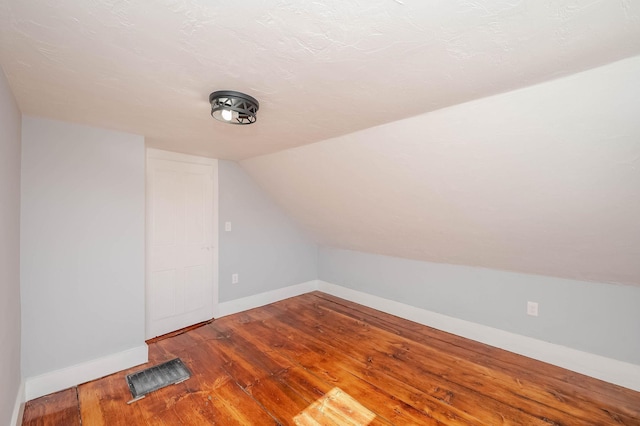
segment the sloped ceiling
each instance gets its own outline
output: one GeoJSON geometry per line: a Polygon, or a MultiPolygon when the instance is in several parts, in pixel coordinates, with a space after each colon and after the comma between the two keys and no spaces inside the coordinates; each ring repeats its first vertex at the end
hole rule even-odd
{"type": "Polygon", "coordinates": [[[572,278],[640,284],[640,191],[639,158],[640,2],[603,0],[520,1],[516,0],[462,1],[357,0],[216,2],[201,0],[62,0],[56,1],[0,0],[0,62],[23,113],[142,134],[151,147],[239,161],[321,244],[417,259],[471,265],[572,278]],[[260,99],[258,123],[240,127],[217,122],[209,116],[208,93],[222,89],[240,90],[260,99]]]}
{"type": "Polygon", "coordinates": [[[362,0],[247,0],[232,2],[201,0],[0,0],[0,61],[23,113],[100,126],[144,135],[151,147],[238,160],[318,141],[452,105],[567,75],[640,53],[640,2],[608,0],[490,0],[484,1],[362,0]],[[257,124],[247,127],[227,126],[209,117],[208,94],[223,89],[245,91],[262,102],[257,124]]]}
{"type": "Polygon", "coordinates": [[[594,281],[640,284],[640,56],[550,82],[455,106],[310,145],[246,160],[241,163],[277,200],[324,245],[423,260],[459,264],[594,281]]]}

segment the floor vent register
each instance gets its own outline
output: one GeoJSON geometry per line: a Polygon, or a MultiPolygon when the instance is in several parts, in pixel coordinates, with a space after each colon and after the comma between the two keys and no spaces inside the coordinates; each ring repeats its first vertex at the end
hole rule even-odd
{"type": "Polygon", "coordinates": [[[160,364],[125,376],[133,399],[127,403],[131,403],[143,398],[149,393],[170,385],[181,383],[191,377],[191,373],[179,358],[160,364]]]}

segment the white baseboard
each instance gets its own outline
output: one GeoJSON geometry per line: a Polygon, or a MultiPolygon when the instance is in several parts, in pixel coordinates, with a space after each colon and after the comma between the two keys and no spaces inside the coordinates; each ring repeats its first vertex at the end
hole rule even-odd
{"type": "Polygon", "coordinates": [[[222,303],[218,304],[218,313],[217,317],[222,317],[262,306],[313,291],[318,289],[318,280],[312,280],[303,283],[282,288],[222,303]]]}
{"type": "Polygon", "coordinates": [[[22,426],[22,420],[24,411],[25,395],[25,382],[21,381],[19,388],[17,393],[11,420],[10,426],[22,426]]]}
{"type": "Polygon", "coordinates": [[[401,303],[322,281],[318,281],[318,290],[387,313],[444,331],[564,368],[640,392],[640,366],[577,350],[486,326],[436,313],[401,303]]]}
{"type": "Polygon", "coordinates": [[[106,376],[113,373],[146,363],[148,360],[148,346],[145,344],[140,346],[124,351],[54,371],[26,379],[25,390],[25,396],[27,401],[36,398],[106,376]]]}

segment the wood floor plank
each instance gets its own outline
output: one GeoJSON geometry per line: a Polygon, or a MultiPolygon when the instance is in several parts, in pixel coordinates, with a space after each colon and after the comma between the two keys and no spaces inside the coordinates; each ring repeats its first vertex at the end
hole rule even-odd
{"type": "MultiPolygon", "coordinates": [[[[481,424],[487,419],[491,419],[491,424],[511,424],[515,425],[528,424],[549,425],[549,421],[535,417],[491,398],[482,399],[479,394],[441,378],[428,375],[417,375],[415,371],[407,370],[403,365],[396,363],[392,360],[386,360],[380,364],[374,359],[372,350],[368,355],[359,348],[360,342],[348,342],[336,340],[322,332],[317,333],[317,328],[305,326],[302,321],[290,322],[287,315],[280,314],[273,317],[271,321],[279,322],[280,327],[290,327],[306,334],[312,340],[306,340],[304,344],[313,347],[313,338],[319,341],[319,347],[333,355],[342,356],[342,362],[361,364],[361,376],[375,372],[380,373],[382,387],[392,379],[401,382],[409,384],[416,388],[416,392],[425,396],[422,402],[425,407],[429,407],[429,413],[436,418],[449,419],[446,424],[455,424],[453,419],[466,419],[468,423],[473,423],[475,419],[482,419],[474,422],[481,424]],[[332,345],[338,345],[338,349],[332,345]],[[456,398],[452,399],[453,394],[456,398]]],[[[299,361],[312,369],[317,360],[303,360],[299,361]]],[[[327,369],[327,374],[335,379],[335,372],[331,369],[327,369]]],[[[266,307],[270,311],[276,307],[266,307]]],[[[300,340],[302,336],[298,334],[296,338],[300,340]]],[[[336,362],[331,358],[330,363],[336,362]]]]}
{"type": "MultiPolygon", "coordinates": [[[[313,317],[310,308],[297,311],[297,307],[287,306],[287,301],[274,304],[266,309],[280,310],[284,319],[295,315],[298,328],[312,334],[314,333],[323,338],[330,335],[332,340],[338,341],[342,350],[354,358],[368,361],[374,364],[378,363],[392,375],[406,381],[411,380],[418,373],[422,381],[426,381],[430,384],[428,388],[443,393],[451,404],[458,404],[462,396],[471,406],[477,405],[477,401],[484,395],[486,404],[488,394],[494,400],[502,404],[499,414],[507,417],[508,406],[516,405],[518,409],[549,423],[563,423],[574,421],[576,417],[557,408],[557,400],[550,406],[533,402],[520,394],[528,392],[526,387],[513,385],[505,388],[492,377],[490,372],[479,370],[472,365],[466,365],[467,369],[457,369],[450,364],[454,362],[445,355],[433,352],[427,357],[417,359],[406,351],[406,342],[395,344],[384,341],[387,336],[376,336],[377,340],[371,341],[360,333],[356,327],[346,332],[346,324],[339,327],[333,327],[330,321],[319,322],[313,317]]],[[[367,330],[374,335],[378,333],[373,330],[367,330]]]]}
{"type": "MultiPolygon", "coordinates": [[[[371,425],[391,425],[398,422],[404,418],[398,415],[391,417],[382,410],[375,410],[375,412],[369,408],[381,407],[381,405],[372,404],[372,401],[364,400],[361,396],[354,392],[357,386],[346,386],[347,390],[340,388],[334,384],[330,384],[314,375],[302,367],[296,366],[278,375],[277,379],[304,397],[308,403],[304,410],[297,415],[299,416],[303,412],[308,410],[313,404],[335,391],[343,392],[351,398],[356,403],[352,403],[352,409],[356,412],[361,411],[372,414],[369,420],[371,425]],[[317,394],[322,392],[322,396],[317,394]]],[[[385,398],[380,398],[380,403],[385,398]]],[[[390,402],[385,400],[386,403],[390,402]]]]}
{"type": "Polygon", "coordinates": [[[149,363],[65,391],[27,402],[23,425],[205,425],[289,425],[330,424],[343,426],[370,425],[640,425],[640,393],[446,333],[319,292],[314,292],[242,313],[228,316],[172,337],[149,344],[149,363]],[[131,404],[131,395],[125,380],[126,374],[175,358],[180,357],[193,374],[187,381],[158,390],[131,404]]]}
{"type": "Polygon", "coordinates": [[[317,314],[316,319],[325,321],[325,327],[339,335],[351,338],[359,333],[361,338],[366,334],[373,334],[372,338],[376,341],[377,350],[383,354],[415,363],[417,368],[430,362],[429,373],[439,375],[471,389],[482,389],[483,394],[491,392],[494,398],[506,403],[515,399],[519,399],[517,406],[535,415],[561,419],[567,416],[558,412],[559,410],[572,417],[586,421],[608,423],[615,422],[630,424],[634,414],[628,415],[620,406],[595,404],[585,396],[583,392],[563,392],[546,381],[541,385],[533,377],[529,380],[521,375],[511,375],[499,368],[489,369],[472,362],[467,357],[457,357],[450,353],[443,357],[441,352],[429,345],[422,345],[403,337],[394,338],[388,332],[375,328],[363,327],[350,321],[331,311],[318,311],[311,309],[305,309],[304,314],[310,316],[317,314]],[[465,371],[465,376],[454,376],[456,371],[465,371]],[[531,399],[537,404],[530,404],[531,399]]]}
{"type": "MultiPolygon", "coordinates": [[[[349,385],[343,390],[356,397],[359,402],[365,404],[370,410],[375,412],[379,406],[378,416],[387,423],[393,423],[387,419],[401,418],[404,414],[399,408],[391,409],[394,405],[398,405],[398,401],[380,389],[374,387],[366,382],[361,382],[357,377],[347,374],[349,385]],[[367,401],[361,399],[357,395],[367,395],[367,401]]],[[[318,377],[310,374],[307,369],[297,364],[294,358],[287,357],[297,366],[283,370],[275,375],[277,379],[289,385],[309,401],[313,401],[335,388],[336,384],[331,380],[323,381],[318,377]],[[298,386],[303,380],[307,386],[298,386]],[[291,383],[290,378],[297,379],[291,383]]],[[[243,315],[237,325],[233,323],[227,323],[224,329],[226,334],[236,333],[240,336],[244,336],[248,339],[253,339],[258,347],[265,355],[280,358],[288,355],[285,351],[277,351],[277,346],[281,346],[281,336],[263,328],[259,329],[252,327],[256,324],[251,320],[244,320],[250,316],[243,315]],[[261,339],[255,340],[255,335],[260,335],[261,339]]],[[[419,414],[420,419],[424,424],[425,416],[419,414]]],[[[217,327],[223,327],[218,322],[217,327]]],[[[404,424],[410,423],[405,419],[404,424]]],[[[412,416],[403,416],[408,419],[412,416]]],[[[309,352],[305,348],[303,352],[309,352]]]]}
{"type": "Polygon", "coordinates": [[[81,426],[81,421],[78,405],[78,396],[75,388],[71,388],[36,399],[26,402],[25,407],[22,425],[27,426],[54,425],[58,425],[81,426]]]}
{"type": "Polygon", "coordinates": [[[89,424],[98,426],[125,425],[129,422],[136,424],[147,425],[146,418],[140,405],[126,404],[132,397],[125,379],[125,375],[146,367],[141,366],[105,377],[97,381],[88,382],[77,387],[81,415],[84,424],[89,424]]]}
{"type": "MultiPolygon", "coordinates": [[[[340,366],[357,376],[368,382],[377,383],[382,388],[392,390],[394,398],[400,395],[409,395],[402,402],[421,407],[420,409],[444,421],[448,424],[458,424],[457,421],[464,419],[460,424],[474,424],[473,416],[468,416],[452,407],[445,399],[446,393],[444,389],[439,389],[431,395],[408,384],[423,385],[424,381],[416,382],[415,378],[402,382],[395,379],[369,362],[347,356],[343,347],[336,348],[331,345],[331,341],[327,344],[318,340],[319,336],[312,335],[315,330],[312,330],[310,335],[301,335],[298,329],[292,327],[276,317],[261,320],[262,325],[266,325],[273,328],[277,335],[285,335],[295,333],[295,343],[291,340],[286,341],[281,344],[283,350],[289,350],[293,345],[297,345],[292,352],[292,356],[305,367],[330,381],[340,382],[340,370],[334,367],[340,366]],[[301,343],[311,349],[306,351],[299,349],[301,343]],[[425,399],[423,395],[430,397],[425,399]]],[[[485,408],[473,405],[474,411],[482,413],[485,408]]],[[[259,335],[265,335],[265,330],[258,330],[259,335]]],[[[486,411],[485,415],[490,417],[493,411],[486,411]]],[[[536,423],[527,418],[529,424],[536,423]]],[[[478,424],[485,423],[474,421],[478,424]]]]}
{"type": "MultiPolygon", "coordinates": [[[[180,357],[192,373],[192,378],[180,384],[186,387],[188,393],[193,400],[197,401],[208,421],[206,424],[236,424],[243,425],[255,423],[268,425],[276,423],[269,413],[262,409],[250,395],[242,390],[235,379],[225,370],[225,360],[219,351],[214,351],[207,345],[207,341],[222,337],[212,329],[201,331],[192,339],[188,339],[184,348],[179,344],[167,341],[163,344],[157,343],[163,349],[166,358],[180,357]],[[202,335],[207,335],[208,339],[200,339],[202,335]],[[193,344],[194,339],[199,341],[198,345],[193,344]]],[[[166,410],[177,411],[176,415],[170,414],[172,418],[177,415],[180,419],[180,411],[184,410],[181,405],[165,407],[146,405],[161,401],[172,400],[157,393],[153,393],[148,396],[154,397],[148,401],[144,400],[137,402],[150,413],[166,412],[166,410]]],[[[190,419],[181,419],[179,423],[175,423],[179,420],[173,420],[174,424],[182,424],[187,425],[200,423],[189,423],[190,419]]]]}
{"type": "MultiPolygon", "coordinates": [[[[327,388],[339,386],[344,390],[382,418],[396,424],[442,424],[423,410],[417,409],[407,402],[413,400],[408,397],[404,399],[397,395],[413,395],[418,390],[412,389],[406,392],[398,392],[397,385],[393,383],[386,377],[377,383],[384,383],[384,389],[375,386],[368,380],[371,376],[367,374],[357,374],[358,367],[338,360],[341,354],[331,357],[331,348],[321,348],[305,342],[309,347],[302,346],[304,339],[297,335],[294,341],[282,340],[286,334],[282,328],[273,328],[265,327],[266,321],[246,322],[244,327],[236,330],[236,332],[262,336],[261,342],[267,341],[279,351],[294,360],[305,373],[311,373],[321,383],[325,383],[322,393],[326,393],[327,388]]],[[[447,411],[447,424],[458,424],[452,421],[456,418],[447,411]]],[[[318,390],[317,381],[312,389],[318,390]]],[[[289,374],[289,370],[279,377],[283,377],[289,374]]],[[[467,421],[460,424],[474,424],[467,421]]]]}
{"type": "Polygon", "coordinates": [[[615,422],[630,423],[632,418],[614,405],[596,406],[579,392],[564,392],[546,382],[541,386],[534,379],[529,380],[521,374],[514,376],[498,368],[489,369],[471,361],[467,358],[455,356],[450,352],[444,355],[440,350],[428,345],[423,345],[409,339],[349,318],[331,310],[314,307],[303,311],[297,310],[297,306],[283,301],[279,305],[288,306],[292,312],[309,319],[322,322],[324,327],[345,339],[357,338],[363,341],[374,341],[378,352],[402,360],[406,363],[414,363],[417,368],[430,362],[429,372],[449,377],[456,382],[471,389],[483,388],[484,393],[491,391],[495,398],[503,402],[519,398],[518,407],[528,407],[531,414],[542,415],[541,411],[533,409],[540,404],[530,404],[529,400],[533,400],[547,407],[545,413],[553,413],[558,418],[564,417],[555,412],[557,408],[575,418],[581,418],[585,421],[615,422]],[[457,370],[465,371],[465,375],[461,376],[454,375],[457,370]]]}
{"type": "MultiPolygon", "coordinates": [[[[475,352],[454,344],[429,337],[421,338],[419,330],[423,330],[427,335],[432,334],[442,337],[436,333],[447,334],[414,323],[411,325],[419,331],[412,331],[410,327],[401,328],[408,321],[377,311],[370,310],[367,314],[360,312],[360,308],[370,309],[348,302],[344,306],[341,299],[336,300],[329,295],[329,305],[325,305],[328,295],[317,293],[313,295],[322,301],[313,305],[317,308],[332,311],[370,324],[395,334],[402,335],[417,343],[442,351],[492,370],[498,370],[522,383],[528,382],[535,383],[540,376],[544,377],[545,389],[553,398],[565,400],[568,405],[595,407],[607,417],[630,420],[640,417],[640,406],[634,400],[634,391],[572,372],[565,374],[567,370],[505,351],[489,347],[494,356],[485,355],[484,352],[475,352]],[[392,326],[384,323],[389,322],[392,326]]],[[[470,341],[455,336],[456,340],[470,341]]],[[[476,341],[471,344],[479,345],[476,341]]]]}
{"type": "Polygon", "coordinates": [[[616,406],[632,416],[640,416],[640,406],[627,404],[634,396],[634,392],[626,388],[598,380],[598,386],[592,386],[595,379],[550,364],[528,358],[525,364],[521,355],[502,350],[428,327],[320,292],[314,292],[303,296],[316,298],[315,302],[310,299],[305,299],[318,306],[346,315],[390,332],[447,352],[458,355],[489,368],[497,368],[510,373],[527,377],[543,375],[547,381],[567,392],[578,392],[601,404],[616,406]]]}
{"type": "MultiPolygon", "coordinates": [[[[225,369],[229,374],[242,389],[254,398],[256,402],[267,410],[270,415],[283,425],[292,423],[294,417],[306,408],[312,401],[307,400],[285,383],[277,379],[277,375],[292,367],[291,363],[282,356],[274,354],[268,355],[263,352],[254,344],[232,333],[228,333],[222,338],[209,343],[210,350],[224,360],[225,369]]],[[[218,324],[211,325],[215,330],[218,324]]]]}

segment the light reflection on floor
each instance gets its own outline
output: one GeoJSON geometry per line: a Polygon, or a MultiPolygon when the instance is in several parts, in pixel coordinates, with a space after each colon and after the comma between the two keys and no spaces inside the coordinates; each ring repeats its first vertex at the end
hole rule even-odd
{"type": "Polygon", "coordinates": [[[357,401],[345,392],[336,386],[323,396],[310,405],[293,419],[295,424],[299,426],[366,426],[375,418],[375,414],[363,406],[357,401]]]}

